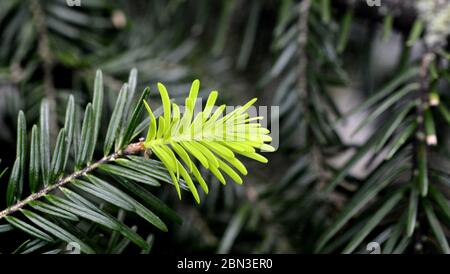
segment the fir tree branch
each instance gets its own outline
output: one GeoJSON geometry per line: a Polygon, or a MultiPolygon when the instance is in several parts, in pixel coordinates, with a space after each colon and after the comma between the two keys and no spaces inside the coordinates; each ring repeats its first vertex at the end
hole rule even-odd
{"type": "Polygon", "coordinates": [[[37,192],[32,194],[24,199],[18,202],[14,205],[0,212],[0,220],[5,217],[21,209],[25,206],[30,202],[34,201],[43,197],[54,190],[65,185],[75,179],[82,177],[98,168],[101,165],[115,160],[124,156],[129,155],[137,154],[145,150],[143,142],[137,142],[129,145],[124,149],[116,152],[110,155],[104,157],[98,161],[59,180],[55,184],[51,184],[37,192]]]}
{"type": "MultiPolygon", "coordinates": [[[[300,3],[299,7],[298,30],[299,28],[298,45],[298,52],[299,56],[298,67],[298,83],[297,81],[298,89],[297,87],[298,94],[299,104],[303,104],[306,115],[308,115],[309,109],[308,103],[306,103],[305,97],[309,96],[308,95],[308,79],[307,75],[308,67],[308,53],[307,49],[309,29],[308,23],[309,21],[309,15],[311,7],[311,0],[305,0],[300,3]]],[[[312,167],[319,176],[319,181],[317,185],[321,188],[324,186],[326,179],[325,181],[324,175],[325,173],[322,166],[322,162],[323,158],[320,149],[315,142],[312,146],[312,167]]]]}
{"type": "Polygon", "coordinates": [[[414,149],[413,164],[414,168],[413,175],[413,182],[416,182],[415,178],[417,178],[419,188],[422,196],[427,195],[428,189],[428,172],[426,172],[428,168],[427,164],[428,152],[428,145],[436,145],[436,136],[428,136],[426,132],[425,123],[425,111],[430,107],[428,102],[430,81],[429,76],[429,68],[431,63],[435,57],[435,53],[429,48],[422,56],[419,74],[419,79],[420,87],[418,91],[417,97],[419,101],[416,107],[416,119],[417,123],[416,134],[416,138],[414,142],[414,149]],[[425,162],[425,167],[418,164],[425,162]]]}

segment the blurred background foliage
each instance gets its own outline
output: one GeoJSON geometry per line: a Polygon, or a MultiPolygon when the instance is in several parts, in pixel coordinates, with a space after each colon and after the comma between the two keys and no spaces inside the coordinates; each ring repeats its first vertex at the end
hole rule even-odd
{"type": "MultiPolygon", "coordinates": [[[[199,207],[188,197],[179,202],[172,188],[164,188],[156,194],[179,213],[184,224],[171,226],[168,233],[155,232],[153,253],[258,253],[367,252],[366,245],[373,241],[379,242],[383,253],[413,252],[418,253],[450,252],[447,242],[450,224],[448,150],[447,134],[450,117],[449,111],[447,34],[450,24],[450,4],[446,1],[381,1],[381,7],[371,7],[364,1],[326,0],[173,0],[131,1],[81,0],[81,7],[71,7],[63,0],[1,0],[0,6],[0,136],[2,167],[11,167],[14,161],[16,114],[23,109],[30,124],[37,122],[41,98],[48,98],[53,118],[63,120],[68,94],[75,94],[77,107],[82,108],[92,96],[95,71],[101,68],[104,77],[107,113],[111,113],[120,88],[132,68],[138,68],[138,92],[150,85],[152,98],[156,98],[155,85],[157,81],[165,83],[175,98],[184,98],[192,79],[202,79],[202,92],[218,89],[227,105],[239,104],[253,97],[259,97],[258,105],[279,106],[280,112],[270,119],[279,119],[279,150],[269,154],[269,165],[247,162],[250,171],[243,185],[211,183],[210,193],[199,207]]],[[[133,248],[124,246],[120,252],[133,252],[133,248]]]]}

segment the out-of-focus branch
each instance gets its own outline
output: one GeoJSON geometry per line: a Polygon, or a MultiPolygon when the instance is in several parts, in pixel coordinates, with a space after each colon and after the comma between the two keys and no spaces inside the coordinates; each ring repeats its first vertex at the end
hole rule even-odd
{"type": "Polygon", "coordinates": [[[298,65],[298,88],[300,104],[306,94],[307,84],[307,79],[306,75],[307,65],[308,55],[307,57],[306,47],[308,39],[308,19],[309,11],[311,4],[311,0],[303,0],[299,6],[299,12],[298,27],[299,31],[298,40],[298,55],[299,60],[298,65]]]}
{"type": "Polygon", "coordinates": [[[45,20],[45,16],[40,2],[37,0],[31,0],[31,4],[30,7],[32,15],[33,20],[35,24],[38,35],[38,50],[43,64],[44,78],[44,89],[45,95],[49,103],[50,115],[50,125],[52,134],[55,135],[58,130],[56,111],[56,91],[54,86],[53,75],[54,59],[51,51],[47,28],[45,20]]]}
{"type": "Polygon", "coordinates": [[[339,10],[343,11],[348,8],[353,8],[355,16],[364,20],[379,21],[381,22],[387,13],[391,14],[395,18],[394,23],[394,27],[398,30],[407,32],[409,31],[417,16],[416,1],[394,0],[380,0],[380,6],[369,6],[366,0],[333,0],[332,5],[339,10]]]}
{"type": "Polygon", "coordinates": [[[97,169],[100,165],[114,161],[119,158],[129,155],[133,155],[141,153],[146,150],[142,141],[130,144],[122,150],[117,151],[110,155],[104,157],[98,161],[68,175],[53,183],[37,192],[33,193],[24,199],[9,207],[0,212],[0,220],[11,214],[20,210],[24,207],[29,203],[33,201],[37,200],[45,196],[58,188],[63,187],[71,182],[75,179],[82,177],[97,169]]]}
{"type": "MultiPolygon", "coordinates": [[[[306,49],[308,41],[309,25],[308,27],[309,14],[311,6],[311,0],[305,0],[300,3],[299,7],[298,30],[299,28],[298,41],[298,51],[299,58],[298,67],[298,86],[299,104],[304,104],[305,100],[303,99],[307,96],[308,82],[307,74],[308,66],[308,60],[307,49],[306,49]]],[[[325,183],[325,177],[326,173],[323,167],[323,159],[321,151],[317,144],[312,144],[312,167],[318,175],[318,185],[320,189],[325,183]]],[[[308,106],[304,105],[304,110],[308,116],[308,106]]]]}

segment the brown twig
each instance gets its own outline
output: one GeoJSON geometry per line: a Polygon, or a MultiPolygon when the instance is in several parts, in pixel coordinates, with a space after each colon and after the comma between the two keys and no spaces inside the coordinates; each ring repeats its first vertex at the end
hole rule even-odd
{"type": "Polygon", "coordinates": [[[299,8],[299,12],[298,27],[299,31],[298,40],[298,72],[298,83],[299,101],[304,101],[302,100],[306,94],[307,84],[307,79],[306,74],[308,57],[306,52],[306,48],[308,39],[308,23],[309,11],[311,4],[311,0],[305,0],[300,3],[299,8]]]}

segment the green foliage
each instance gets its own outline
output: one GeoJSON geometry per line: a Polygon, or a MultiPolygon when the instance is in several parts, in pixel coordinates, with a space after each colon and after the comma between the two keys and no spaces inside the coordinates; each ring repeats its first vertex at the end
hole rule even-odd
{"type": "MultiPolygon", "coordinates": [[[[448,243],[442,227],[445,226],[446,219],[439,220],[433,209],[438,206],[430,193],[430,188],[434,189],[432,196],[436,193],[434,187],[447,188],[440,180],[447,172],[441,169],[437,170],[437,159],[443,159],[443,148],[434,148],[438,143],[436,123],[441,119],[445,121],[445,111],[437,110],[445,108],[445,103],[440,96],[445,96],[434,88],[445,68],[440,71],[432,68],[432,62],[429,68],[425,66],[430,53],[424,53],[420,70],[416,61],[405,65],[402,59],[399,65],[406,67],[402,70],[358,107],[346,115],[350,116],[365,110],[370,112],[356,128],[355,133],[377,121],[383,121],[379,129],[373,132],[366,143],[360,147],[335,175],[325,190],[328,194],[348,178],[350,169],[360,162],[362,157],[369,155],[373,160],[378,158],[365,179],[365,183],[353,194],[344,208],[327,230],[321,236],[316,247],[316,252],[328,252],[338,250],[341,245],[344,253],[355,252],[362,244],[363,239],[369,240],[377,234],[381,237],[380,230],[386,232],[386,242],[380,246],[383,253],[400,253],[413,244],[413,236],[424,233],[426,221],[436,241],[436,247],[440,252],[448,253],[448,243]],[[360,230],[354,237],[344,232],[352,230],[360,230]],[[390,199],[386,199],[386,193],[396,193],[390,199]],[[395,219],[391,219],[387,216],[399,216],[395,219]],[[432,87],[431,92],[426,88],[432,87]]],[[[413,25],[408,40],[404,43],[407,48],[419,40],[424,27],[423,23],[418,19],[413,25]]],[[[440,201],[445,207],[448,202],[441,197],[440,201]]],[[[433,58],[442,58],[436,54],[433,58]]]]}
{"type": "Polygon", "coordinates": [[[273,147],[264,143],[272,140],[267,129],[261,127],[260,123],[251,123],[262,119],[264,117],[250,117],[246,111],[257,99],[252,100],[243,106],[237,108],[223,116],[225,105],[221,105],[214,112],[214,105],[218,95],[216,91],[210,93],[203,111],[196,114],[194,113],[200,82],[196,79],[192,85],[189,95],[186,100],[184,113],[181,117],[180,107],[175,103],[171,103],[166,88],[158,82],[158,89],[161,95],[164,111],[164,116],[159,116],[158,123],[149,105],[144,101],[145,106],[150,116],[150,125],[144,145],[148,149],[152,151],[165,165],[173,181],[180,199],[181,193],[178,181],[179,175],[184,179],[197,202],[200,203],[200,199],[189,173],[193,174],[204,191],[208,194],[208,187],[200,172],[191,158],[192,157],[200,162],[204,168],[209,169],[219,180],[222,184],[226,183],[221,170],[239,184],[243,183],[242,178],[231,168],[229,163],[242,174],[247,176],[247,168],[237,159],[236,154],[241,155],[267,164],[267,159],[261,155],[255,152],[255,148],[267,151],[274,151],[273,147]],[[185,163],[184,167],[179,158],[185,163]]]}
{"type": "Polygon", "coordinates": [[[190,176],[178,160],[167,159],[165,153],[175,156],[173,149],[181,157],[207,193],[208,187],[198,169],[196,159],[208,167],[225,182],[219,168],[235,180],[242,184],[240,177],[218,155],[246,174],[246,169],[233,152],[265,162],[265,158],[255,152],[254,148],[271,149],[263,142],[269,140],[268,131],[251,122],[262,118],[250,118],[245,111],[254,101],[219,119],[225,106],[211,114],[217,93],[212,93],[203,112],[194,117],[193,110],[198,90],[198,81],[194,81],[194,87],[186,101],[188,111],[180,118],[179,106],[170,102],[164,87],[159,84],[163,102],[164,113],[159,119],[160,126],[156,127],[156,118],[145,100],[149,92],[145,89],[136,105],[125,108],[128,93],[136,81],[136,70],[130,73],[130,83],[124,84],[117,99],[104,140],[103,158],[95,160],[103,102],[102,72],[97,71],[93,102],[87,104],[81,127],[81,132],[77,132],[75,102],[72,96],[68,100],[64,127],[59,130],[52,154],[50,154],[50,137],[48,105],[44,99],[41,106],[40,126],[33,125],[29,150],[24,113],[20,112],[18,117],[17,157],[10,176],[6,197],[8,208],[0,212],[0,218],[8,223],[1,226],[1,232],[10,232],[9,225],[31,237],[28,242],[38,240],[46,242],[39,249],[49,246],[61,248],[62,243],[78,242],[83,253],[108,252],[119,252],[131,241],[144,252],[150,251],[151,245],[119,217],[125,212],[138,216],[161,231],[169,231],[164,218],[180,223],[180,219],[173,211],[151,193],[153,188],[161,186],[160,181],[172,183],[177,187],[179,197],[186,184],[199,203],[197,191],[190,176]],[[131,143],[130,133],[136,133],[143,104],[147,107],[151,116],[148,135],[145,142],[131,143]],[[98,226],[109,235],[117,245],[104,246],[99,242],[86,238],[88,232],[98,226]],[[198,139],[197,132],[193,131],[193,139],[185,133],[194,129],[193,125],[197,125],[208,134],[217,133],[215,138],[198,139]],[[234,131],[214,131],[214,125],[223,125],[228,120],[233,121],[234,131]],[[143,153],[145,149],[154,152],[162,162],[131,155],[143,153]],[[25,196],[25,182],[29,182],[30,196],[25,196]],[[233,134],[233,141],[226,140],[226,134],[233,134]],[[196,160],[190,158],[184,149],[195,156],[196,160]],[[245,131],[256,126],[257,131],[245,131]],[[170,103],[175,111],[172,118],[170,103]],[[123,240],[117,242],[119,234],[123,240]],[[171,149],[164,146],[171,143],[171,149]],[[114,143],[116,148],[111,152],[114,143]],[[25,180],[26,173],[30,177],[25,180]],[[184,180],[179,180],[180,174],[184,180]]]}
{"type": "Polygon", "coordinates": [[[450,210],[448,196],[450,155],[448,141],[450,119],[449,98],[448,7],[438,1],[383,1],[383,8],[368,7],[364,1],[296,0],[221,0],[85,1],[80,8],[68,7],[63,0],[33,1],[3,0],[0,4],[0,139],[3,148],[0,191],[6,199],[0,199],[0,207],[7,207],[45,188],[54,188],[52,192],[22,206],[24,210],[0,219],[0,253],[62,253],[67,241],[81,240],[83,252],[119,253],[128,252],[143,253],[168,251],[235,253],[366,253],[367,244],[374,241],[380,244],[382,253],[448,253],[450,210]],[[251,159],[266,161],[256,150],[267,150],[268,132],[244,114],[227,116],[221,104],[225,102],[245,102],[254,97],[261,98],[262,104],[280,106],[280,113],[271,117],[273,122],[280,118],[280,147],[263,168],[252,164],[251,159]],[[204,87],[219,86],[222,91],[220,101],[215,90],[209,95],[200,89],[196,78],[202,78],[204,87]],[[54,184],[93,165],[93,169],[61,186],[54,184]],[[197,112],[191,99],[204,97],[207,106],[197,112]],[[167,87],[158,84],[159,94],[144,88],[162,81],[167,87]],[[244,174],[246,184],[220,185],[230,179],[241,184],[244,174]],[[196,135],[218,131],[211,140],[196,135]],[[245,146],[226,139],[240,136],[245,146]],[[159,231],[169,230],[170,237],[159,237],[159,231]],[[179,201],[184,190],[193,194],[179,201]],[[255,134],[241,134],[256,129],[255,134]]]}

